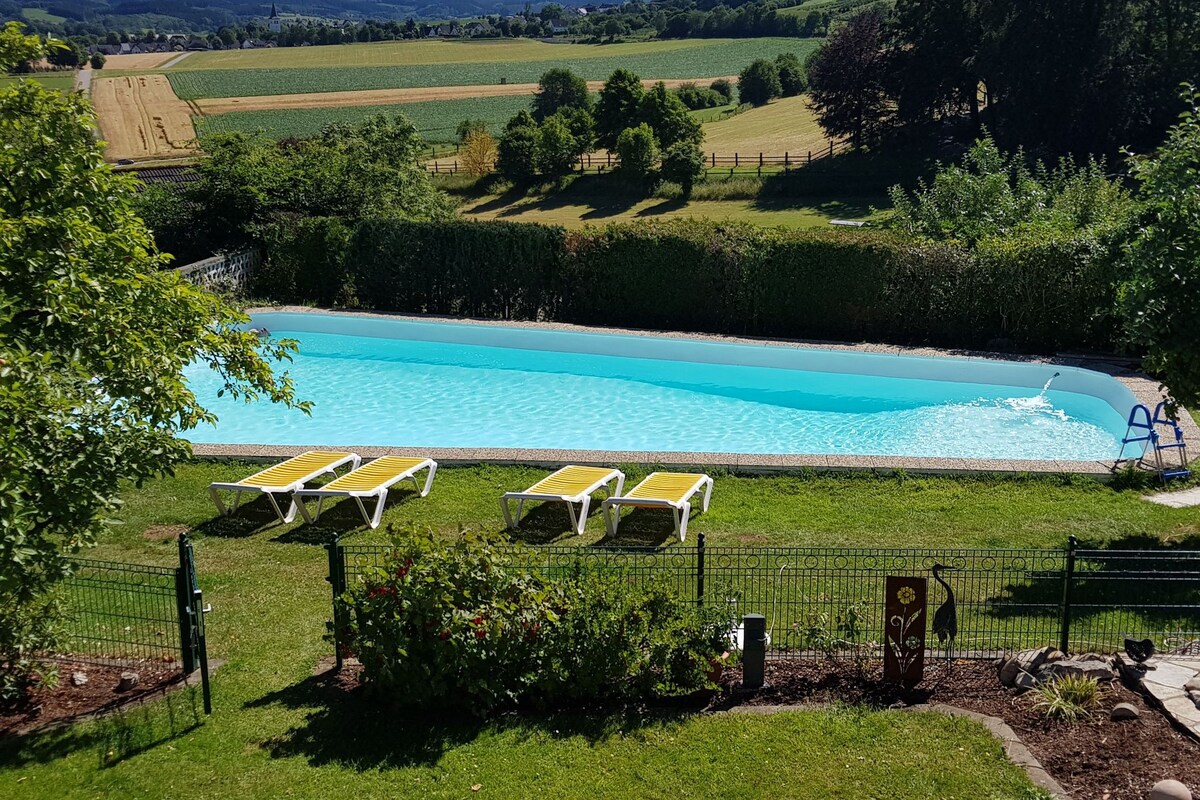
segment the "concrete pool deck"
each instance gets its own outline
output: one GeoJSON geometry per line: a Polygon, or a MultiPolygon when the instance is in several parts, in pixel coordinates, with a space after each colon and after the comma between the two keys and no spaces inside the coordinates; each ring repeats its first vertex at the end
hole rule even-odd
{"type": "MultiPolygon", "coordinates": [[[[588,464],[652,464],[672,468],[695,467],[728,469],[741,472],[875,470],[954,474],[999,473],[1085,474],[1102,478],[1111,475],[1111,462],[1090,461],[1020,460],[812,454],[746,454],[742,453],[491,448],[418,448],[378,447],[365,442],[345,442],[336,446],[370,458],[386,455],[430,456],[444,465],[476,464],[482,462],[556,467],[567,463],[588,464]]],[[[349,316],[416,321],[440,321],[482,326],[531,328],[588,333],[639,335],[729,343],[860,352],[886,355],[1006,361],[1083,368],[1109,375],[1125,385],[1139,402],[1152,408],[1163,399],[1158,382],[1118,361],[1084,355],[1030,356],[970,350],[958,350],[890,345],[742,337],[678,332],[589,327],[560,323],[496,321],[439,316],[425,316],[287,306],[251,308],[249,314],[275,312],[341,314],[349,316]]],[[[193,451],[199,457],[254,460],[275,460],[313,449],[331,449],[331,445],[316,446],[194,444],[193,451]]],[[[1200,430],[1185,410],[1180,421],[1186,440],[1200,446],[1200,430]]]]}

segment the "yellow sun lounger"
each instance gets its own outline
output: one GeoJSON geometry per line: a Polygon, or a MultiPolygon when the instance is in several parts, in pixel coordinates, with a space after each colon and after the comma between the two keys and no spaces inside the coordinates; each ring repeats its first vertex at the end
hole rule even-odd
{"type": "Polygon", "coordinates": [[[305,520],[310,523],[319,519],[324,498],[341,496],[352,497],[356,502],[365,522],[373,529],[379,526],[390,486],[406,479],[411,480],[420,497],[427,496],[432,486],[437,469],[437,462],[431,459],[385,456],[374,460],[321,487],[296,490],[294,497],[305,520]],[[315,516],[310,517],[304,503],[306,497],[318,498],[315,516]],[[377,498],[374,514],[368,514],[362,498],[377,498]],[[429,470],[423,488],[416,478],[416,473],[423,469],[429,470]]]}
{"type": "Polygon", "coordinates": [[[616,491],[607,491],[608,495],[621,493],[624,483],[624,473],[613,468],[570,465],[562,468],[538,482],[525,491],[504,493],[500,501],[508,529],[517,528],[525,500],[566,502],[573,530],[582,535],[593,493],[616,480],[616,491]],[[517,500],[516,517],[511,514],[510,500],[517,500]],[[575,507],[576,503],[581,506],[577,515],[575,507]]]}
{"type": "Polygon", "coordinates": [[[649,475],[626,495],[617,494],[605,500],[602,505],[608,536],[615,536],[619,524],[621,506],[628,506],[646,508],[670,508],[674,515],[675,531],[681,542],[685,540],[692,498],[703,490],[701,513],[707,512],[710,503],[713,481],[709,476],[701,474],[656,472],[649,475]]]}
{"type": "Polygon", "coordinates": [[[213,482],[209,488],[210,495],[222,515],[236,511],[242,492],[256,492],[266,494],[275,512],[282,522],[289,523],[295,518],[298,507],[294,496],[286,514],[281,510],[275,497],[276,494],[291,493],[303,488],[308,482],[324,474],[336,476],[336,469],[350,463],[352,469],[357,469],[361,460],[358,454],[347,452],[309,451],[298,456],[291,458],[235,483],[213,482]],[[228,512],[219,494],[222,490],[235,492],[232,508],[228,512]]]}

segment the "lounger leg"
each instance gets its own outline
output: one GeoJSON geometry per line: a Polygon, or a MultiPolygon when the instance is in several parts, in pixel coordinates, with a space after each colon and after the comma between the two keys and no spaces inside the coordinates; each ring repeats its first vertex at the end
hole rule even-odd
{"type": "Polygon", "coordinates": [[[616,490],[611,496],[621,496],[623,493],[623,489],[626,475],[622,472],[618,471],[616,479],[617,483],[616,490]]]}
{"type": "Polygon", "coordinates": [[[602,505],[602,510],[604,514],[606,530],[610,537],[615,537],[619,526],[621,507],[619,503],[607,504],[602,505]]]}
{"type": "Polygon", "coordinates": [[[234,494],[232,506],[230,513],[236,513],[239,506],[242,493],[241,491],[235,489],[234,494]]]}
{"type": "Polygon", "coordinates": [[[264,492],[268,498],[270,503],[278,518],[283,523],[290,523],[296,514],[296,501],[293,499],[286,517],[273,493],[269,492],[264,492]]]}
{"type": "Polygon", "coordinates": [[[429,467],[425,483],[424,488],[419,490],[419,497],[425,497],[430,493],[437,470],[437,463],[435,462],[429,467]]]}
{"type": "Polygon", "coordinates": [[[511,513],[511,510],[507,499],[502,497],[500,503],[507,529],[514,529],[516,525],[511,513]]]}
{"type": "Polygon", "coordinates": [[[354,499],[366,524],[370,525],[371,521],[371,516],[367,511],[361,497],[354,496],[354,499]]]}
{"type": "Polygon", "coordinates": [[[320,512],[320,499],[318,499],[318,507],[317,514],[315,518],[309,515],[303,497],[297,498],[294,495],[294,502],[298,507],[302,517],[307,524],[312,524],[319,518],[320,512]]]}
{"type": "Polygon", "coordinates": [[[676,530],[678,534],[680,542],[685,541],[686,537],[687,527],[691,508],[690,503],[684,502],[681,508],[673,509],[676,517],[676,530]]]}
{"type": "Polygon", "coordinates": [[[707,512],[709,508],[713,486],[713,482],[711,478],[706,481],[706,484],[701,509],[701,513],[707,512]]]}
{"type": "Polygon", "coordinates": [[[583,534],[586,524],[591,502],[593,498],[589,495],[584,498],[581,504],[580,512],[578,520],[577,531],[579,535],[583,534]]]}
{"type": "Polygon", "coordinates": [[[375,529],[379,526],[388,496],[388,490],[384,489],[380,493],[374,515],[368,522],[370,528],[375,529]]]}
{"type": "MultiPolygon", "coordinates": [[[[582,520],[586,518],[581,515],[577,517],[573,502],[566,502],[572,528],[576,534],[582,533],[582,520]]],[[[582,504],[583,511],[586,512],[586,507],[587,501],[585,500],[582,504]]]]}
{"type": "Polygon", "coordinates": [[[229,513],[226,508],[218,490],[214,487],[210,487],[209,490],[210,496],[214,502],[218,510],[219,515],[223,516],[229,513]]]}

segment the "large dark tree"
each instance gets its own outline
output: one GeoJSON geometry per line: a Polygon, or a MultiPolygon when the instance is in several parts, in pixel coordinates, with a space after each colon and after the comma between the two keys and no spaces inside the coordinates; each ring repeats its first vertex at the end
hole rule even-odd
{"type": "Polygon", "coordinates": [[[977,0],[897,0],[895,15],[895,35],[897,45],[893,52],[892,71],[898,114],[902,123],[917,124],[966,113],[978,129],[980,121],[980,88],[982,79],[977,62],[982,33],[977,0]]]}
{"type": "Polygon", "coordinates": [[[855,16],[829,36],[823,46],[813,55],[808,64],[810,103],[823,129],[832,137],[849,136],[856,150],[866,141],[874,139],[890,124],[893,104],[886,89],[888,66],[885,48],[885,15],[879,8],[872,8],[855,16]]]}

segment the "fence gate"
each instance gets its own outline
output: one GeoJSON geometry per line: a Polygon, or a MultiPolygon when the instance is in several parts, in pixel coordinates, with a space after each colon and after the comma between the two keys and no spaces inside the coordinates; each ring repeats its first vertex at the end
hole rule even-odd
{"type": "Polygon", "coordinates": [[[184,533],[178,541],[178,565],[169,567],[90,559],[75,559],[73,573],[64,583],[65,601],[68,609],[66,649],[74,659],[110,665],[135,665],[143,668],[159,666],[167,670],[176,664],[187,676],[199,670],[205,714],[211,713],[211,693],[205,631],[205,605],[197,577],[193,547],[184,533]]]}

